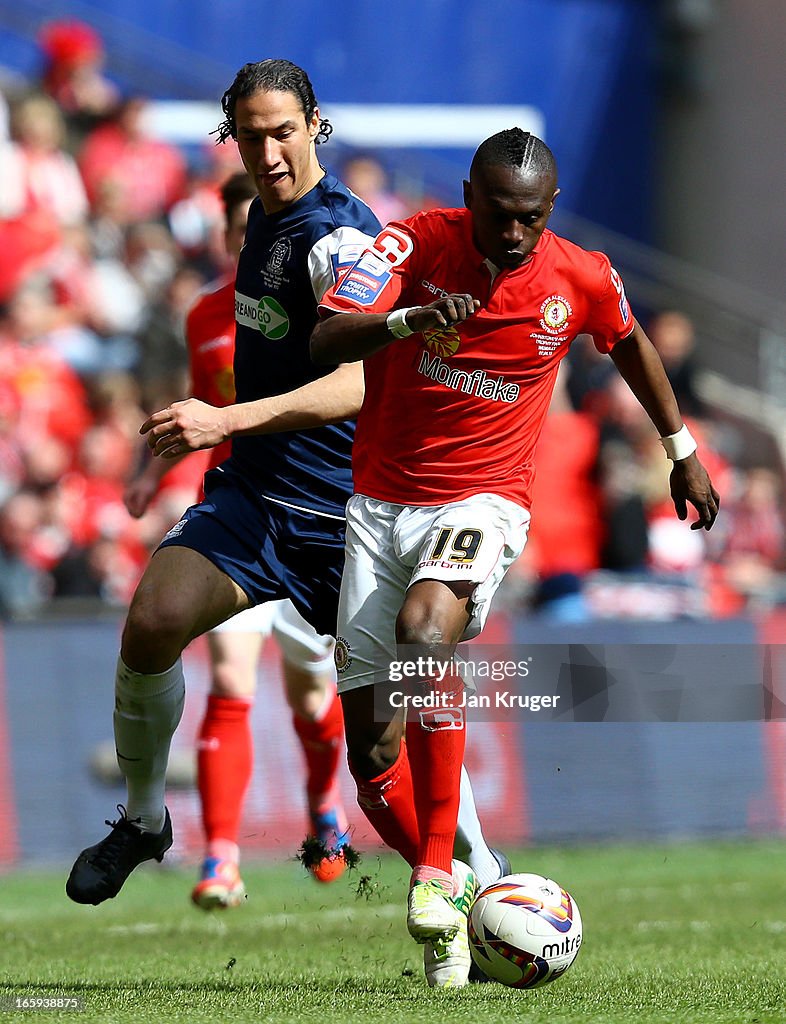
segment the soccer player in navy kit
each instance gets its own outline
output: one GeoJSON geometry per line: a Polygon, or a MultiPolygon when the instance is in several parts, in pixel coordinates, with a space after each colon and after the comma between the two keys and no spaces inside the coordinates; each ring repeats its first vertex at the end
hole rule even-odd
{"type": "MultiPolygon", "coordinates": [[[[252,202],[236,283],[236,404],[219,410],[190,398],[150,418],[143,431],[172,417],[196,413],[200,427],[232,439],[232,457],[205,476],[205,501],[187,510],[156,551],[133,597],[124,630],[115,686],[115,737],[119,763],[127,781],[127,805],[108,837],[77,857],[66,887],[75,902],[97,904],[117,894],[131,870],[146,859],[161,859],[172,842],[171,822],[164,805],[165,774],[171,738],[181,716],[185,691],[180,653],[190,641],[246,607],[287,597],[319,634],[335,633],[336,605],[342,567],[344,506],[351,491],[351,449],[356,415],[362,401],[363,379],[359,365],[326,371],[311,364],[308,342],[317,316],[317,302],[378,232],[380,225],[370,209],[320,166],[314,146],[331,132],[329,124],[321,120],[311,84],[303,70],[287,61],[272,60],[244,66],[221,102],[228,118],[219,128],[220,141],[232,135],[260,196],[252,202]]],[[[165,433],[155,452],[173,454],[187,450],[165,433]]]]}
{"type": "MultiPolygon", "coordinates": [[[[313,366],[308,339],[317,319],[317,302],[376,236],[380,225],[368,207],[319,164],[315,146],[331,129],[320,117],[311,85],[304,71],[286,60],[269,60],[244,66],[221,101],[227,119],[219,128],[220,142],[232,136],[260,194],[250,207],[245,246],[239,257],[236,285],[235,405],[217,408],[191,398],[152,415],[141,428],[156,454],[166,457],[232,440],[232,457],[205,476],[205,500],[187,511],[156,550],[132,600],[124,630],[115,686],[115,737],[119,763],[127,782],[127,804],[107,837],[78,856],[66,885],[68,895],[78,903],[97,904],[116,896],[132,869],[147,859],[161,860],[172,842],[172,827],[164,803],[165,774],[171,738],[180,719],[185,695],[180,653],[190,641],[243,609],[267,601],[288,598],[318,633],[335,633],[337,602],[344,555],[344,506],[352,490],[350,463],[355,418],[363,400],[363,372],[359,363],[328,369],[313,366]]],[[[500,866],[483,841],[467,782],[465,838],[475,866],[482,865],[490,882],[500,875],[500,866]]]]}

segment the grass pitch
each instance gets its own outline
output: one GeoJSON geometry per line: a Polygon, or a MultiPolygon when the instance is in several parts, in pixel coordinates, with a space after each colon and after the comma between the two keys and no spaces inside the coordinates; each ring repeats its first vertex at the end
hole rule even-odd
{"type": "Polygon", "coordinates": [[[205,915],[188,903],[194,871],[144,866],[132,875],[118,898],[98,908],[77,907],[66,899],[63,888],[66,873],[14,874],[0,878],[0,1006],[6,1010],[16,998],[77,997],[84,1005],[82,1013],[10,1010],[6,1018],[108,1022],[200,1021],[397,1024],[449,1022],[488,1024],[522,1019],[529,1024],[777,1024],[786,1021],[786,847],[771,841],[663,846],[523,850],[512,857],[514,868],[550,875],[571,891],[581,910],[586,942],[568,975],[541,989],[521,993],[492,983],[453,992],[429,990],[423,978],[420,950],[405,933],[405,872],[395,858],[364,857],[359,869],[330,886],[317,886],[296,864],[245,868],[248,903],[238,910],[205,915]]]}

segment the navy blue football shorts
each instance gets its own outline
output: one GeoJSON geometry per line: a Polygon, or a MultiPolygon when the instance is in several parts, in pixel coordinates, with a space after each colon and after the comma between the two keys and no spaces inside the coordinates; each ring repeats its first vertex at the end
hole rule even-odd
{"type": "Polygon", "coordinates": [[[288,598],[317,633],[335,635],[338,598],[344,561],[345,524],[342,520],[291,508],[260,496],[238,475],[222,467],[207,472],[204,482],[205,497],[202,502],[190,507],[166,535],[159,547],[184,546],[201,553],[242,588],[253,605],[288,598]]]}

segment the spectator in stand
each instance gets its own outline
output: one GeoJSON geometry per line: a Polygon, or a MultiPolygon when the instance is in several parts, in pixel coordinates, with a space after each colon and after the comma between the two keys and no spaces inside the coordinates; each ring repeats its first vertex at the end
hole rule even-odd
{"type": "Polygon", "coordinates": [[[119,183],[110,179],[105,179],[99,185],[91,206],[91,214],[88,224],[93,252],[97,260],[108,259],[122,260],[124,254],[126,241],[126,232],[133,219],[126,203],[123,188],[119,183]]]}
{"type": "Polygon", "coordinates": [[[125,99],[113,120],[93,130],[79,153],[79,164],[91,203],[96,201],[104,184],[109,180],[119,188],[122,201],[134,221],[153,220],[163,216],[184,193],[186,182],[186,162],[177,147],[152,137],[145,127],[146,100],[138,96],[125,99]]]}
{"type": "Polygon", "coordinates": [[[62,225],[79,223],[86,218],[88,210],[87,197],[78,168],[72,157],[63,148],[66,132],[64,119],[55,102],[46,96],[33,94],[22,99],[12,108],[11,121],[12,142],[2,150],[0,173],[3,183],[0,193],[0,214],[7,219],[40,212],[62,225]]]}
{"type": "Polygon", "coordinates": [[[74,450],[58,438],[48,435],[42,435],[37,439],[35,444],[27,447],[24,451],[23,461],[24,467],[24,487],[45,498],[67,475],[73,467],[75,459],[74,450]]]}
{"type": "MultiPolygon", "coordinates": [[[[120,231],[120,247],[117,252],[110,251],[109,247],[95,256],[91,270],[92,318],[102,335],[126,340],[133,337],[140,329],[146,316],[151,298],[146,293],[142,282],[149,276],[147,270],[137,275],[127,261],[126,238],[125,229],[115,225],[120,231]]],[[[165,286],[174,271],[174,260],[172,260],[172,269],[161,273],[161,286],[165,286]]],[[[101,241],[108,241],[106,234],[101,241]]],[[[93,243],[97,239],[93,233],[93,243]]]]}
{"type": "Polygon", "coordinates": [[[135,450],[130,439],[112,425],[93,425],[84,435],[79,448],[76,469],[87,489],[82,514],[83,528],[89,529],[93,535],[92,540],[99,535],[118,534],[127,523],[123,498],[125,483],[135,456],[135,450]]]}
{"type": "Polygon", "coordinates": [[[8,219],[0,219],[0,304],[5,304],[29,274],[41,267],[56,249],[60,239],[60,228],[45,212],[39,211],[8,219]]]}
{"type": "Polygon", "coordinates": [[[46,574],[36,563],[32,550],[33,540],[43,518],[41,499],[29,492],[21,491],[8,499],[0,510],[0,617],[19,617],[33,614],[41,609],[49,595],[49,581],[46,574]]]}
{"type": "Polygon", "coordinates": [[[103,374],[91,383],[89,392],[91,405],[96,423],[110,426],[122,433],[131,445],[133,450],[137,449],[139,442],[138,428],[146,415],[141,404],[141,390],[136,377],[127,372],[111,372],[103,374]]]}
{"type": "Polygon", "coordinates": [[[70,133],[75,144],[96,124],[110,115],[118,105],[119,97],[116,87],[103,75],[105,55],[103,43],[98,33],[87,24],[78,20],[63,19],[46,23],[39,32],[37,39],[43,59],[41,87],[57,104],[67,119],[70,133]]]}
{"type": "Polygon", "coordinates": [[[132,369],[139,356],[132,336],[141,321],[143,298],[140,288],[128,270],[115,260],[95,260],[92,249],[90,233],[86,224],[64,228],[59,245],[43,264],[40,272],[49,279],[57,304],[59,320],[62,326],[69,326],[72,332],[89,331],[98,342],[91,360],[82,362],[77,368],[81,374],[94,376],[98,373],[132,369]]]}
{"type": "Polygon", "coordinates": [[[713,559],[720,571],[721,580],[730,591],[727,611],[741,612],[748,601],[757,599],[772,600],[778,576],[784,569],[786,550],[786,531],[782,510],[782,485],[778,475],[771,467],[757,466],[737,474],[732,493],[732,502],[727,515],[724,508],[723,530],[711,547],[713,559]]]}
{"type": "Polygon", "coordinates": [[[58,518],[64,524],[71,542],[66,555],[53,569],[57,595],[82,596],[93,594],[116,604],[123,596],[128,597],[142,570],[147,552],[134,522],[128,517],[123,501],[124,482],[133,456],[132,441],[119,430],[106,424],[93,427],[83,436],[74,470],[65,475],[58,487],[58,518]],[[114,581],[103,574],[102,568],[118,573],[114,581]]]}
{"type": "Polygon", "coordinates": [[[18,414],[19,403],[17,394],[11,385],[0,379],[0,507],[20,488],[24,480],[25,470],[22,448],[14,429],[18,414]]]}
{"type": "Polygon", "coordinates": [[[96,373],[103,367],[105,353],[100,338],[74,315],[67,305],[58,304],[55,288],[50,278],[43,272],[30,277],[18,288],[9,305],[10,314],[16,330],[17,337],[26,345],[48,350],[58,355],[80,376],[96,373]]]}
{"type": "Polygon", "coordinates": [[[700,417],[704,415],[703,406],[696,389],[695,334],[693,322],[684,313],[674,310],[667,310],[656,315],[649,324],[649,335],[662,361],[680,407],[688,417],[700,417]]]}
{"type": "Polygon", "coordinates": [[[55,347],[46,344],[36,308],[16,300],[9,305],[5,332],[0,334],[0,378],[13,392],[15,399],[13,434],[24,450],[36,444],[43,437],[51,436],[61,439],[72,453],[92,419],[84,386],[78,377],[55,347]]]}
{"type": "MultiPolygon", "coordinates": [[[[668,464],[659,445],[652,443],[647,419],[627,388],[620,386],[619,380],[613,380],[594,402],[597,409],[602,411],[599,471],[605,509],[606,537],[603,553],[603,566],[617,571],[644,571],[667,575],[697,576],[705,571],[707,563],[707,541],[705,532],[673,530],[668,481],[668,464]]],[[[726,490],[727,463],[715,451],[701,423],[686,417],[687,424],[702,447],[705,464],[715,481],[726,490]]]]}
{"type": "Polygon", "coordinates": [[[138,335],[140,348],[139,379],[142,385],[144,405],[148,408],[161,408],[187,394],[188,377],[188,356],[184,340],[185,317],[200,290],[206,284],[203,274],[186,264],[177,270],[162,298],[149,308],[147,318],[138,335]]]}
{"type": "Polygon", "coordinates": [[[220,198],[220,188],[232,175],[245,172],[236,150],[211,144],[199,151],[190,168],[186,196],[171,208],[168,219],[172,235],[187,260],[198,265],[212,279],[224,272],[226,261],[224,238],[225,217],[220,198]]]}
{"type": "Polygon", "coordinates": [[[42,516],[30,547],[39,568],[50,573],[66,555],[73,543],[71,522],[78,521],[83,512],[81,508],[74,508],[70,516],[66,514],[69,510],[62,498],[61,490],[63,480],[67,478],[73,466],[74,458],[73,450],[56,438],[44,435],[24,451],[24,489],[36,495],[42,501],[42,516]]]}
{"type": "MultiPolygon", "coordinates": [[[[652,485],[645,471],[645,464],[639,457],[648,445],[648,420],[629,391],[618,378],[611,379],[602,393],[597,394],[593,404],[604,412],[600,424],[599,481],[601,486],[606,534],[602,554],[603,567],[617,571],[640,571],[646,569],[649,550],[647,507],[652,485]]],[[[666,494],[668,494],[668,470],[665,462],[663,468],[666,479],[666,494]]],[[[649,454],[645,463],[649,467],[649,454]]],[[[662,462],[662,450],[658,459],[662,462]]]]}
{"type": "Polygon", "coordinates": [[[182,256],[169,230],[164,224],[156,222],[141,222],[129,226],[125,234],[125,244],[123,258],[124,266],[142,292],[144,298],[150,306],[157,302],[165,293],[182,261],[182,256]]]}
{"type": "MultiPolygon", "coordinates": [[[[29,272],[41,264],[57,245],[60,238],[60,220],[52,211],[37,203],[35,193],[27,189],[28,169],[26,155],[18,141],[12,141],[8,135],[9,123],[8,109],[4,99],[0,109],[0,229],[0,303],[5,303],[29,272]]],[[[61,169],[68,166],[68,159],[64,153],[62,162],[55,161],[61,169]]],[[[82,188],[80,179],[76,188],[82,188]]],[[[44,195],[50,191],[47,184],[44,195]]]]}
{"type": "Polygon", "coordinates": [[[387,173],[381,163],[374,157],[365,154],[353,157],[346,162],[343,169],[343,178],[348,188],[368,204],[383,226],[389,222],[408,216],[411,211],[405,202],[389,188],[387,173]]]}
{"type": "Polygon", "coordinates": [[[167,284],[174,272],[179,258],[165,228],[158,224],[129,225],[129,217],[116,184],[108,181],[102,185],[99,199],[88,228],[93,256],[90,278],[91,284],[91,320],[97,330],[109,343],[111,354],[107,368],[110,372],[133,369],[140,358],[136,337],[148,316],[151,302],[167,284]]]}

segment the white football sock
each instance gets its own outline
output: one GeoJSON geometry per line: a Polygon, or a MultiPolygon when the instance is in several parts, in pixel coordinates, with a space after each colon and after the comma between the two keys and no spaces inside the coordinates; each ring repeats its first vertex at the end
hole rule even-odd
{"type": "Polygon", "coordinates": [[[163,673],[143,674],[131,670],[118,658],[115,691],[114,732],[119,767],[126,780],[128,796],[127,811],[129,820],[140,819],[140,826],[144,831],[161,832],[165,819],[165,780],[171,740],[183,712],[185,688],[181,659],[163,673]]]}
{"type": "Polygon", "coordinates": [[[500,877],[500,865],[491,852],[483,836],[481,824],[478,817],[471,785],[466,769],[462,764],[460,790],[460,801],[454,849],[454,857],[469,864],[475,874],[482,890],[500,877]]]}

